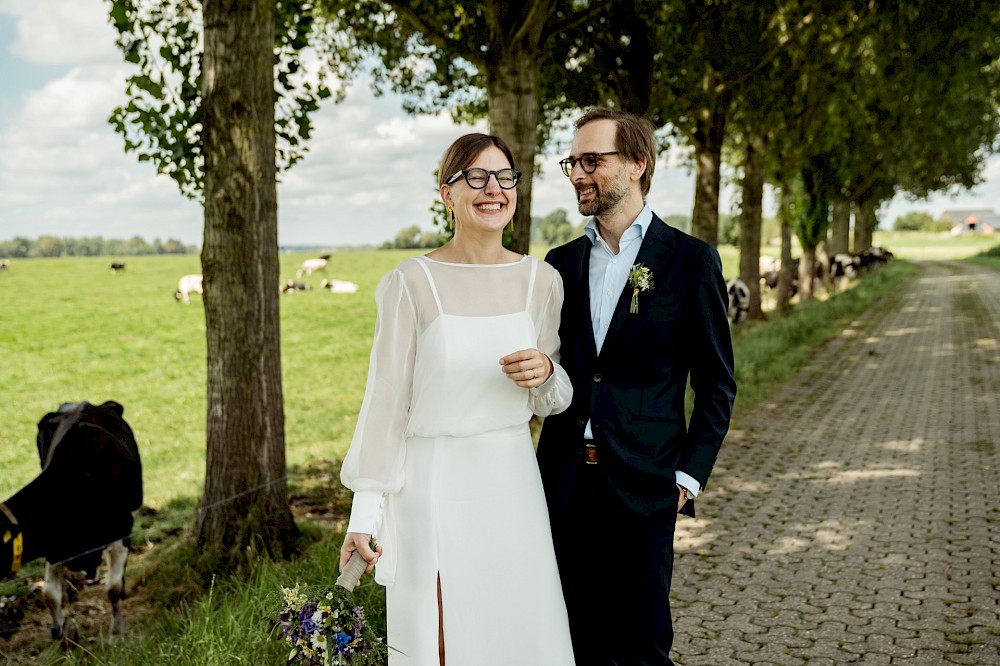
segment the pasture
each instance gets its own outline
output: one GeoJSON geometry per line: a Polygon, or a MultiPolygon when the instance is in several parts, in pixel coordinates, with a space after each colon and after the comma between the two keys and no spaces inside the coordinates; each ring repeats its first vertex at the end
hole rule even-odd
{"type": "MultiPolygon", "coordinates": [[[[204,476],[205,417],[205,330],[201,296],[192,294],[190,306],[177,302],[173,296],[180,275],[200,272],[198,255],[129,257],[126,271],[116,274],[109,270],[110,258],[68,258],[18,260],[0,278],[6,300],[0,313],[0,363],[3,369],[0,399],[0,496],[6,497],[37,474],[36,422],[62,402],[84,400],[97,404],[109,399],[121,402],[139,443],[145,471],[146,503],[156,509],[177,498],[198,497],[204,476]]],[[[291,466],[344,455],[363,393],[375,316],[374,291],[380,277],[410,253],[404,251],[346,252],[335,253],[326,272],[304,278],[314,289],[281,296],[283,369],[288,461],[291,466]],[[335,294],[317,288],[323,277],[350,280],[361,286],[355,294],[335,294]]],[[[281,255],[281,278],[291,279],[305,255],[281,255]]]]}

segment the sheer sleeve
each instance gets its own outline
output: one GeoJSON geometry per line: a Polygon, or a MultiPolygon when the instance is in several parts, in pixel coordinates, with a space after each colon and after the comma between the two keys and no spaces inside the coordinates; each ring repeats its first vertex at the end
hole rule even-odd
{"type": "Polygon", "coordinates": [[[384,276],[376,290],[377,317],[366,389],[353,438],[342,468],[341,482],[355,492],[349,530],[369,534],[374,531],[384,495],[399,492],[404,482],[404,436],[411,400],[416,337],[416,313],[402,273],[397,269],[384,276]]]}
{"type": "MultiPolygon", "coordinates": [[[[537,314],[538,349],[549,357],[553,364],[553,373],[547,381],[539,387],[529,390],[529,407],[534,414],[542,417],[563,412],[569,407],[572,397],[572,385],[567,373],[559,363],[560,357],[560,339],[558,334],[564,294],[561,276],[553,269],[545,271],[551,275],[550,288],[544,292],[544,300],[537,314]]],[[[548,269],[548,264],[540,264],[548,269]]]]}

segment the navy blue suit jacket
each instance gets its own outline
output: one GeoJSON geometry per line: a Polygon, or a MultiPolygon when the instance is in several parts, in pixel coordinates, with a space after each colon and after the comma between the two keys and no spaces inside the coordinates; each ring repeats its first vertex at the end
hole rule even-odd
{"type": "MultiPolygon", "coordinates": [[[[560,362],[572,380],[574,394],[570,409],[545,419],[538,446],[538,459],[550,511],[556,515],[566,506],[579,464],[580,445],[587,420],[591,421],[601,466],[623,501],[635,511],[648,516],[675,510],[678,499],[674,472],[681,469],[705,487],[728,428],[736,392],[733,355],[727,311],[727,294],[719,254],[714,247],[665,224],[655,215],[643,239],[636,261],[652,270],[654,288],[639,294],[637,314],[629,311],[633,288],[627,283],[620,297],[601,351],[598,355],[590,317],[589,274],[591,241],[585,236],[550,251],[545,259],[561,273],[565,294],[560,330],[561,345],[560,362]],[[689,378],[696,397],[690,422],[685,422],[685,391],[689,378]]],[[[683,513],[693,515],[693,504],[688,502],[683,513]]]]}

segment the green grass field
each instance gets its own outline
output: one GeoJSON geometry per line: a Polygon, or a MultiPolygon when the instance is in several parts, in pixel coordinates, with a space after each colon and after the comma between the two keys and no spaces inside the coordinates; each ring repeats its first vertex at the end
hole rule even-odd
{"type": "MultiPolygon", "coordinates": [[[[125,417],[135,431],[143,460],[147,504],[156,508],[175,498],[199,495],[203,480],[205,429],[205,346],[204,315],[199,294],[191,296],[191,306],[175,301],[173,294],[180,275],[200,272],[198,256],[129,257],[124,274],[112,274],[105,258],[72,258],[17,260],[0,277],[6,300],[0,314],[0,424],[0,497],[5,497],[37,474],[36,423],[62,402],[115,400],[125,406],[125,417]]],[[[375,316],[374,291],[380,277],[410,253],[401,251],[345,252],[335,254],[328,269],[329,277],[354,281],[361,286],[356,294],[335,294],[319,289],[281,296],[283,371],[288,459],[290,466],[343,455],[348,445],[363,392],[375,316]]],[[[292,278],[304,255],[282,255],[282,277],[292,278]]],[[[316,273],[306,280],[316,288],[324,276],[316,273]]]]}

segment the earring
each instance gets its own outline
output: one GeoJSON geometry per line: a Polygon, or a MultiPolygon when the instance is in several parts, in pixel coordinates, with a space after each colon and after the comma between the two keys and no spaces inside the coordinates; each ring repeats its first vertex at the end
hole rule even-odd
{"type": "Polygon", "coordinates": [[[455,218],[452,206],[448,206],[448,213],[450,219],[448,225],[448,229],[452,229],[455,224],[455,218]]]}

